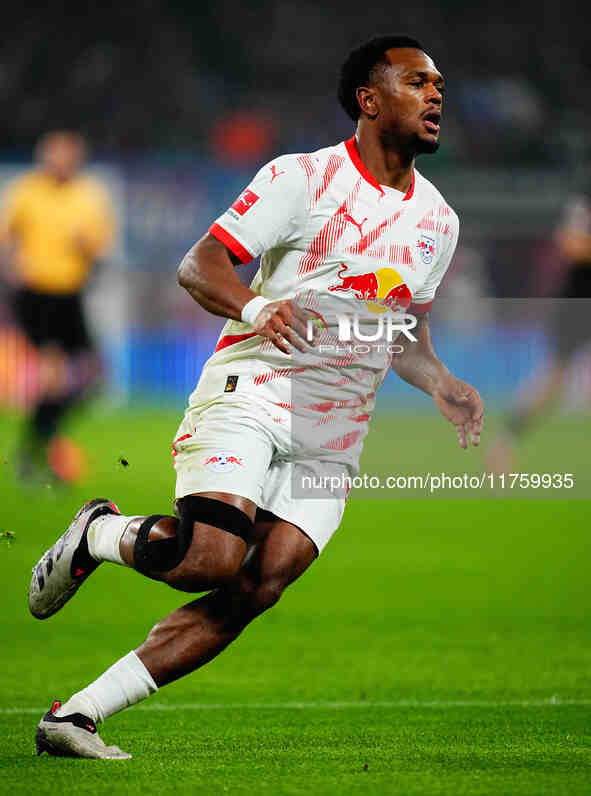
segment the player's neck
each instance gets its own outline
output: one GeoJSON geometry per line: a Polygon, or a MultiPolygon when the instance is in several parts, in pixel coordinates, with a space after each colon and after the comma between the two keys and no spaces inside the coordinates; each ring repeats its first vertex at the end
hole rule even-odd
{"type": "Polygon", "coordinates": [[[56,185],[60,186],[65,185],[73,181],[74,178],[73,175],[65,175],[57,173],[49,169],[43,169],[43,167],[40,171],[47,179],[56,185]]]}
{"type": "Polygon", "coordinates": [[[363,127],[359,127],[356,133],[356,139],[360,157],[364,165],[380,184],[391,187],[404,193],[408,191],[412,182],[412,174],[414,166],[414,154],[405,154],[397,147],[387,147],[374,135],[367,131],[363,127]]]}

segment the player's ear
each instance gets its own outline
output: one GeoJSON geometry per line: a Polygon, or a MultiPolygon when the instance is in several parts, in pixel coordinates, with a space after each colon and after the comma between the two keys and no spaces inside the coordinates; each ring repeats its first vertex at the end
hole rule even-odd
{"type": "Polygon", "coordinates": [[[359,105],[362,112],[372,119],[376,118],[379,111],[375,89],[368,86],[362,86],[357,89],[356,94],[359,105]]]}

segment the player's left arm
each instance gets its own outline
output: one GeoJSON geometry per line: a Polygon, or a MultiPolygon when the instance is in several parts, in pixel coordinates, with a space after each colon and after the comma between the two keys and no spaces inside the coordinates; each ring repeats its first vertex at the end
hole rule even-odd
{"type": "Polygon", "coordinates": [[[403,380],[431,395],[444,417],[456,426],[460,446],[464,449],[468,447],[468,438],[474,446],[478,446],[483,426],[484,408],[478,391],[472,386],[453,376],[445,365],[436,355],[432,344],[428,316],[428,313],[418,316],[417,327],[412,331],[418,342],[405,341],[404,350],[401,354],[393,355],[392,368],[403,380]]]}
{"type": "Polygon", "coordinates": [[[404,352],[393,357],[392,368],[404,380],[432,396],[443,416],[456,426],[460,446],[465,449],[468,445],[468,438],[475,447],[479,444],[483,425],[484,408],[477,390],[465,382],[453,376],[448,369],[437,357],[432,345],[428,312],[440,284],[449,267],[456,248],[459,234],[459,220],[454,211],[445,205],[445,212],[440,215],[444,220],[437,245],[438,255],[422,287],[414,294],[410,312],[418,317],[417,326],[413,332],[418,342],[404,341],[404,352]]]}

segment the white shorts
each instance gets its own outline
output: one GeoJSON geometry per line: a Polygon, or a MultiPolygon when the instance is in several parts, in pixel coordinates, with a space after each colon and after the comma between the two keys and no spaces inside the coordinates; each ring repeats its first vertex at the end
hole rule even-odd
{"type": "Polygon", "coordinates": [[[347,490],[315,487],[313,497],[294,497],[294,487],[303,477],[316,478],[316,484],[331,478],[342,480],[350,472],[345,464],[314,458],[304,449],[295,450],[291,440],[289,411],[265,402],[252,402],[244,396],[216,398],[187,410],[173,444],[174,465],[177,472],[175,498],[207,491],[231,493],[251,500],[259,507],[299,527],[314,543],[320,553],[340,524],[344,510],[347,490]]]}

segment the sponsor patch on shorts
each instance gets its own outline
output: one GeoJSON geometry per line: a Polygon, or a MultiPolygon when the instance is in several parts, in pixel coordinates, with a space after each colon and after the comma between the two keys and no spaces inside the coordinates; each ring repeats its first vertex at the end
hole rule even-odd
{"type": "Polygon", "coordinates": [[[234,392],[236,389],[239,377],[238,375],[231,375],[227,377],[225,386],[224,391],[226,393],[234,392]]]}

